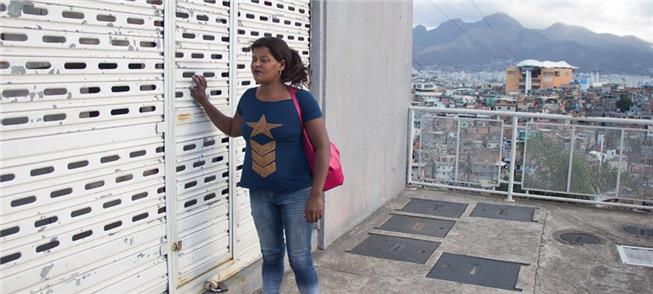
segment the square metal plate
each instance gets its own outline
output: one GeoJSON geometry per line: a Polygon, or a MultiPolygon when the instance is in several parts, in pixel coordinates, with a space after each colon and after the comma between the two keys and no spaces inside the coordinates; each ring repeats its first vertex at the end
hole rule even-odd
{"type": "Polygon", "coordinates": [[[653,268],[653,248],[642,247],[619,245],[616,246],[620,255],[621,259],[624,264],[634,265],[653,268]]]}
{"type": "Polygon", "coordinates": [[[467,206],[467,203],[462,203],[441,201],[420,199],[411,199],[411,201],[402,208],[401,211],[430,215],[447,217],[454,218],[459,218],[464,212],[467,206]]]}
{"type": "Polygon", "coordinates": [[[505,205],[486,203],[479,202],[474,209],[471,214],[472,217],[478,217],[498,219],[507,220],[511,220],[529,222],[533,222],[534,213],[536,208],[528,207],[505,205]]]}
{"type": "Polygon", "coordinates": [[[418,234],[444,238],[455,223],[454,221],[411,216],[401,215],[393,215],[390,219],[383,224],[380,229],[405,233],[418,234]]]}
{"type": "Polygon", "coordinates": [[[428,278],[432,278],[484,286],[503,289],[521,291],[516,286],[520,269],[523,264],[477,257],[447,253],[443,253],[435,265],[427,275],[428,278]]]}
{"type": "Polygon", "coordinates": [[[366,239],[349,252],[367,256],[424,264],[440,244],[439,242],[413,239],[399,237],[370,234],[366,239]]]}

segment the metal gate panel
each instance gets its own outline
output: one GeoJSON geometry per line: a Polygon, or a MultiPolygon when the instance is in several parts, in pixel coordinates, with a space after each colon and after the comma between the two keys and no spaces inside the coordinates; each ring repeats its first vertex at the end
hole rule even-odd
{"type": "Polygon", "coordinates": [[[191,155],[181,158],[180,161],[181,162],[177,167],[179,177],[183,177],[188,174],[194,171],[205,169],[218,168],[224,168],[224,166],[228,157],[228,151],[225,147],[213,151],[212,149],[209,153],[198,155],[191,155]]]}
{"type": "Polygon", "coordinates": [[[161,181],[157,180],[152,180],[139,183],[133,183],[127,187],[120,188],[115,190],[115,196],[100,198],[77,204],[71,203],[60,202],[49,204],[46,208],[36,207],[24,210],[19,214],[3,215],[4,222],[9,229],[5,229],[2,234],[4,242],[10,242],[18,237],[17,233],[23,228],[28,228],[36,224],[40,227],[43,227],[44,220],[58,221],[61,226],[75,221],[84,221],[93,216],[88,214],[93,211],[97,211],[121,204],[127,205],[134,204],[140,204],[148,197],[152,198],[163,185],[161,181]],[[55,215],[57,211],[69,211],[69,214],[63,214],[55,215]],[[39,211],[47,218],[38,215],[39,211]],[[28,217],[23,216],[28,215],[28,217]]]}
{"type": "Polygon", "coordinates": [[[228,63],[229,49],[229,4],[221,1],[196,1],[176,1],[175,69],[176,173],[177,241],[181,242],[181,248],[178,252],[176,286],[180,287],[232,258],[230,243],[229,189],[228,185],[229,173],[228,138],[213,125],[204,112],[192,99],[189,88],[193,83],[191,77],[196,74],[202,75],[207,81],[208,100],[224,113],[229,113],[228,63]]]}
{"type": "MultiPolygon", "coordinates": [[[[20,29],[10,28],[3,29],[4,36],[3,41],[7,42],[7,52],[11,54],[19,50],[30,50],[27,55],[37,55],[33,54],[38,49],[27,47],[31,44],[26,40],[40,40],[57,41],[55,42],[46,42],[34,47],[41,48],[46,48],[53,51],[48,54],[57,57],[69,57],[68,49],[75,48],[92,51],[86,53],[98,57],[119,57],[126,54],[130,57],[138,56],[147,59],[156,59],[160,58],[159,51],[161,50],[157,35],[144,34],[143,36],[131,36],[127,39],[123,37],[119,38],[113,37],[117,33],[123,34],[123,32],[110,28],[106,28],[75,32],[65,32],[65,35],[54,35],[49,31],[41,31],[46,29],[58,30],[62,29],[58,23],[56,26],[52,24],[35,24],[28,22],[25,26],[40,26],[33,29],[39,29],[39,31],[25,31],[20,29]],[[20,40],[25,38],[25,42],[20,40]]],[[[11,20],[3,23],[3,25],[8,26],[12,24],[11,20]]]]}
{"type": "Polygon", "coordinates": [[[162,5],[153,1],[142,0],[134,1],[95,1],[83,0],[75,1],[73,6],[62,1],[12,1],[2,0],[0,4],[5,6],[6,10],[1,12],[8,18],[3,18],[3,26],[30,29],[40,29],[62,31],[101,33],[108,29],[119,30],[128,36],[159,36],[162,31],[162,5]],[[98,6],[103,7],[98,10],[98,6]]]}
{"type": "Polygon", "coordinates": [[[503,121],[499,120],[473,119],[464,119],[460,118],[460,140],[457,170],[457,179],[459,182],[479,184],[486,186],[499,186],[500,176],[500,166],[502,150],[503,125],[503,121]]]}
{"type": "MultiPolygon", "coordinates": [[[[4,239],[3,246],[9,248],[29,242],[37,242],[49,234],[65,234],[69,228],[64,226],[52,228],[49,224],[56,223],[60,225],[82,221],[90,221],[89,217],[93,217],[92,221],[99,221],[104,219],[108,222],[112,216],[107,212],[123,212],[116,209],[133,209],[129,205],[140,199],[141,193],[156,195],[155,191],[162,185],[155,181],[141,183],[135,183],[115,189],[115,196],[104,192],[81,194],[82,199],[69,199],[68,203],[56,203],[61,206],[69,205],[69,207],[51,211],[51,205],[44,207],[38,207],[24,211],[19,215],[11,214],[6,217],[7,222],[13,219],[13,223],[7,223],[7,227],[16,226],[21,231],[22,235],[12,236],[16,234],[3,234],[4,239]],[[41,213],[33,216],[23,216],[34,211],[41,213]],[[100,212],[108,213],[106,216],[94,216],[100,212]],[[45,233],[44,227],[50,229],[45,233]],[[15,240],[18,236],[23,238],[15,240]],[[31,229],[29,224],[34,225],[31,229]],[[23,224],[27,226],[18,225],[23,224]]],[[[36,197],[41,195],[37,192],[27,194],[32,196],[20,198],[14,196],[11,205],[15,206],[30,206],[24,198],[30,198],[36,202],[36,197]]],[[[58,196],[65,193],[72,193],[73,189],[69,188],[59,189],[53,191],[60,194],[49,194],[59,197],[75,197],[69,194],[58,196]]],[[[161,204],[160,200],[152,197],[145,201],[136,202],[142,205],[149,203],[148,205],[161,204]]]]}
{"type": "MultiPolygon", "coordinates": [[[[165,262],[159,259],[141,265],[133,264],[139,260],[138,256],[131,256],[124,258],[118,257],[112,271],[117,276],[109,281],[103,281],[101,276],[97,275],[97,271],[92,270],[80,277],[71,277],[51,287],[42,289],[46,291],[51,289],[53,292],[64,293],[73,293],[82,287],[86,288],[86,291],[96,293],[127,293],[131,291],[134,293],[161,293],[166,291],[165,283],[167,278],[165,267],[165,262]],[[142,280],[151,282],[139,287],[134,287],[134,285],[139,285],[142,280]],[[126,272],[118,270],[120,267],[133,269],[126,272]],[[99,289],[98,285],[104,285],[99,289]]],[[[146,256],[150,256],[158,253],[158,249],[151,247],[152,248],[143,247],[139,255],[146,256]]]]}
{"type": "Polygon", "coordinates": [[[618,167],[621,173],[618,180],[618,197],[628,199],[646,201],[653,201],[653,168],[653,131],[649,130],[641,130],[629,129],[622,132],[622,152],[618,167]]]}
{"type": "MultiPolygon", "coordinates": [[[[265,1],[251,0],[237,2],[238,18],[238,26],[235,33],[236,38],[235,45],[236,64],[235,73],[235,106],[245,90],[257,86],[250,72],[251,54],[249,47],[256,39],[266,36],[273,36],[281,38],[293,49],[297,50],[306,65],[308,65],[309,47],[309,1],[265,1]]],[[[235,238],[234,245],[237,249],[237,256],[242,258],[260,255],[259,243],[253,220],[251,216],[249,194],[248,189],[236,188],[234,210],[236,216],[234,222],[235,238]]],[[[236,151],[237,170],[242,169],[245,147],[245,142],[241,137],[232,141],[236,151]]],[[[240,171],[237,171],[237,182],[239,183],[240,171]]]]}
{"type": "Polygon", "coordinates": [[[62,132],[68,132],[89,131],[94,129],[111,127],[119,121],[122,125],[156,123],[161,121],[162,112],[159,106],[161,102],[148,102],[144,103],[125,103],[114,105],[91,105],[81,108],[63,108],[53,104],[54,109],[46,110],[37,110],[25,112],[0,113],[3,129],[3,140],[18,139],[28,136],[40,136],[55,135],[62,132]],[[14,132],[19,130],[28,132],[14,132]]]}
{"type": "Polygon", "coordinates": [[[77,254],[73,256],[69,256],[59,253],[52,255],[58,262],[36,267],[32,267],[18,275],[14,275],[3,279],[3,289],[22,289],[26,291],[25,287],[33,280],[41,283],[30,288],[34,291],[42,291],[53,288],[53,293],[57,293],[56,289],[62,288],[67,290],[61,293],[77,292],[88,287],[106,287],[105,281],[130,270],[118,267],[114,262],[129,262],[152,266],[154,269],[165,270],[165,266],[160,266],[166,260],[150,257],[160,255],[160,235],[165,233],[165,228],[160,222],[142,231],[130,230],[117,233],[112,241],[81,245],[77,254]],[[49,280],[41,279],[42,275],[47,276],[57,276],[57,279],[49,280]],[[100,260],[100,262],[89,263],[94,260],[100,260]],[[75,290],[66,291],[72,288],[75,290]]]}
{"type": "Polygon", "coordinates": [[[274,36],[284,39],[292,49],[297,50],[302,58],[305,64],[308,65],[309,47],[309,34],[310,22],[308,10],[308,5],[309,1],[295,2],[285,1],[253,1],[238,3],[239,17],[238,15],[239,26],[237,30],[237,42],[238,46],[237,51],[237,96],[240,97],[244,91],[256,85],[249,69],[249,65],[251,61],[251,52],[249,52],[249,47],[256,39],[266,36],[274,36]]]}
{"type": "Polygon", "coordinates": [[[63,175],[53,173],[40,174],[37,178],[29,175],[43,168],[50,168],[56,171],[72,170],[79,171],[90,171],[96,168],[105,167],[111,167],[128,162],[134,158],[138,158],[138,160],[151,160],[159,158],[163,155],[157,153],[157,149],[163,147],[160,142],[160,138],[155,137],[141,142],[146,144],[134,146],[130,142],[130,146],[120,146],[124,144],[113,144],[97,151],[91,151],[86,154],[81,154],[66,152],[60,152],[43,156],[38,159],[56,158],[45,165],[33,157],[28,160],[18,158],[18,159],[3,161],[3,170],[8,167],[11,167],[11,180],[1,181],[0,188],[6,188],[10,186],[26,184],[36,181],[41,181],[63,175]]]}
{"type": "Polygon", "coordinates": [[[624,128],[597,126],[566,125],[549,123],[526,123],[526,141],[524,153],[524,189],[594,197],[600,202],[609,199],[650,200],[650,189],[653,185],[644,175],[649,175],[651,171],[647,164],[653,161],[653,136],[645,129],[624,128]]]}
{"type": "Polygon", "coordinates": [[[46,291],[58,293],[116,289],[136,284],[144,285],[141,289],[164,291],[166,284],[166,260],[160,249],[165,236],[163,166],[163,142],[160,131],[163,111],[162,88],[161,5],[142,1],[103,2],[100,10],[97,1],[76,1],[74,7],[58,1],[0,1],[1,41],[0,121],[2,156],[0,163],[2,220],[0,224],[0,275],[3,293],[46,291]]]}
{"type": "Polygon", "coordinates": [[[458,120],[426,114],[420,117],[421,135],[421,139],[419,147],[417,151],[418,168],[418,177],[424,180],[441,181],[455,181],[455,172],[459,138],[458,127],[458,120]]]}
{"type": "Polygon", "coordinates": [[[524,151],[523,186],[527,190],[558,191],[563,192],[567,191],[570,168],[569,164],[572,151],[572,140],[574,127],[560,124],[526,123],[526,135],[524,151]]]}
{"type": "MultiPolygon", "coordinates": [[[[26,137],[19,140],[0,141],[0,148],[3,158],[2,157],[3,167],[5,162],[16,162],[33,161],[32,159],[37,158],[41,161],[50,158],[50,154],[56,153],[71,156],[77,154],[85,154],[72,149],[76,148],[83,149],[90,152],[105,150],[109,145],[122,147],[129,146],[134,142],[134,146],[138,145],[145,138],[160,138],[156,135],[157,131],[157,125],[150,124],[148,125],[137,125],[125,127],[119,127],[108,129],[100,129],[85,133],[84,140],[75,140],[76,134],[57,134],[57,136],[41,137],[26,137]],[[115,138],[120,138],[120,142],[116,142],[115,138]]],[[[162,152],[158,148],[156,152],[162,152]]]]}
{"type": "Polygon", "coordinates": [[[63,180],[60,182],[54,180],[44,183],[40,181],[28,184],[3,188],[2,208],[6,216],[16,213],[20,213],[29,208],[45,206],[50,204],[68,202],[74,202],[85,197],[91,193],[100,193],[111,192],[111,189],[125,187],[139,182],[158,178],[162,176],[162,165],[155,161],[151,162],[137,162],[128,164],[124,164],[117,167],[104,168],[81,174],[62,176],[63,180]],[[65,179],[72,180],[73,182],[66,181],[65,179]]]}
{"type": "Polygon", "coordinates": [[[616,195],[619,156],[616,152],[619,148],[622,130],[620,129],[586,126],[576,126],[574,136],[573,164],[571,165],[569,185],[569,192],[580,194],[611,195],[616,195]],[[610,150],[615,153],[610,155],[610,150]]]}
{"type": "Polygon", "coordinates": [[[214,127],[190,96],[191,76],[199,73],[208,80],[209,101],[225,113],[232,113],[244,90],[255,85],[248,67],[251,58],[246,48],[259,36],[276,36],[282,38],[308,62],[309,1],[264,1],[238,2],[203,0],[175,1],[174,28],[166,27],[166,34],[174,29],[174,45],[165,49],[174,52],[174,70],[169,72],[175,83],[170,94],[174,95],[173,129],[163,121],[164,107],[163,0],[113,1],[75,1],[73,5],[58,1],[0,1],[1,42],[0,71],[0,128],[2,135],[0,142],[0,207],[3,213],[0,225],[0,275],[3,292],[48,291],[56,293],[85,292],[112,293],[166,291],[169,276],[177,276],[171,284],[187,290],[214,268],[233,273],[259,256],[258,240],[251,216],[247,189],[237,188],[243,163],[245,143],[242,138],[231,140],[214,127]],[[173,158],[174,186],[174,215],[166,217],[166,189],[163,133],[174,134],[173,158]],[[170,265],[166,265],[169,242],[181,241],[170,265]],[[166,220],[175,223],[175,229],[166,231],[166,220]],[[231,258],[237,263],[227,266],[223,264],[231,258]],[[177,240],[166,240],[167,233],[177,240]],[[240,249],[234,257],[234,245],[240,249]]]}
{"type": "MultiPolygon", "coordinates": [[[[74,81],[55,82],[51,80],[44,84],[39,84],[31,85],[32,92],[25,85],[15,84],[8,85],[3,86],[2,97],[3,102],[26,102],[46,104],[51,101],[66,99],[68,103],[85,103],[83,99],[94,99],[93,102],[98,101],[105,101],[104,104],[110,104],[120,98],[124,99],[136,96],[133,100],[138,101],[149,101],[159,99],[162,92],[151,91],[152,87],[160,88],[161,82],[153,80],[127,81],[121,81],[119,85],[109,82],[104,81],[84,82],[74,81]],[[139,95],[144,95],[150,99],[148,100],[143,97],[138,98],[139,95]],[[38,97],[37,101],[33,101],[37,95],[38,97]]],[[[15,79],[16,83],[24,81],[24,77],[15,79]]],[[[94,118],[94,115],[89,115],[83,118],[94,118]]],[[[3,103],[3,106],[11,107],[11,106],[3,103]]],[[[4,80],[8,83],[11,80],[4,80]]]]}
{"type": "Polygon", "coordinates": [[[502,146],[501,142],[503,126],[503,122],[498,120],[448,117],[429,115],[422,115],[421,120],[421,144],[418,150],[419,172],[419,177],[426,181],[439,182],[453,182],[487,186],[498,186],[500,177],[500,165],[502,146]]]}
{"type": "Polygon", "coordinates": [[[227,233],[229,225],[228,206],[228,188],[226,185],[221,188],[215,188],[210,192],[202,194],[211,197],[215,197],[219,200],[207,204],[208,209],[197,211],[198,210],[188,212],[186,218],[180,219],[178,227],[181,233],[180,237],[183,241],[193,245],[194,247],[192,251],[185,252],[182,250],[179,255],[179,263],[178,267],[180,273],[191,273],[195,275],[199,275],[224,262],[230,259],[231,255],[224,255],[216,259],[216,252],[224,252],[229,250],[229,236],[227,233]],[[213,196],[219,193],[219,196],[213,196]],[[223,190],[224,194],[219,191],[223,190]],[[217,215],[221,216],[216,218],[217,215]]]}

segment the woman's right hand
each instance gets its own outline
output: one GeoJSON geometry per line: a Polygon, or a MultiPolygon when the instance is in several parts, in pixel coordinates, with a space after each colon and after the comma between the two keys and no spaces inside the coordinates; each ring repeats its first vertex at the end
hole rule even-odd
{"type": "Polygon", "coordinates": [[[198,103],[203,106],[205,102],[209,102],[205,92],[206,91],[207,83],[206,79],[201,75],[194,75],[192,78],[195,84],[195,86],[191,86],[191,95],[197,103],[198,103]]]}

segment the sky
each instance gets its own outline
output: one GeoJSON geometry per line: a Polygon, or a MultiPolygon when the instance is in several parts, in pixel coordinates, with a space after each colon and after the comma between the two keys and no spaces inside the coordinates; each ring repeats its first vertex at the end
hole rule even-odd
{"type": "Polygon", "coordinates": [[[543,1],[523,0],[519,1],[505,0],[462,0],[458,1],[426,0],[414,0],[413,21],[414,26],[421,24],[429,29],[436,28],[439,24],[448,20],[447,16],[452,19],[459,18],[468,23],[480,21],[484,16],[499,12],[506,13],[519,22],[526,28],[543,29],[557,22],[569,25],[582,26],[597,33],[610,33],[620,36],[633,35],[648,42],[653,43],[653,0],[641,1],[624,1],[620,0],[602,1],[588,1],[584,0],[570,1],[543,1]],[[474,7],[475,3],[479,10],[474,7]]]}

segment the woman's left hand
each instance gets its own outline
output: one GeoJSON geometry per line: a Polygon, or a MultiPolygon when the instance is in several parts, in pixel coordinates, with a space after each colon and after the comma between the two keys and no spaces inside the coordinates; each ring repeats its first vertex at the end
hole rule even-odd
{"type": "Polygon", "coordinates": [[[312,223],[316,222],[322,218],[324,209],[324,205],[321,192],[315,192],[311,191],[308,199],[306,204],[305,213],[305,217],[308,223],[312,223]]]}

